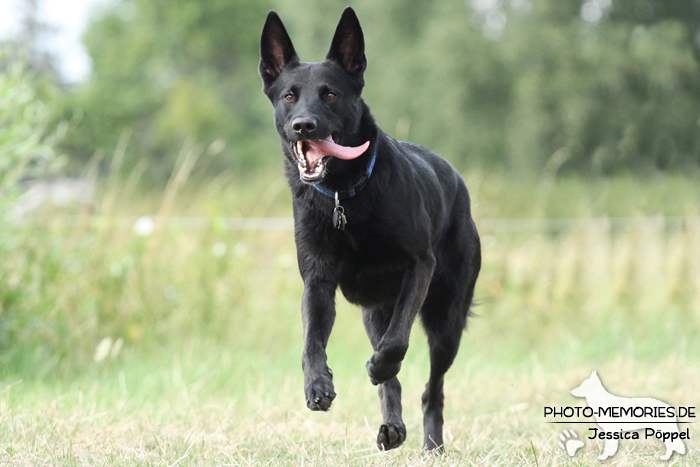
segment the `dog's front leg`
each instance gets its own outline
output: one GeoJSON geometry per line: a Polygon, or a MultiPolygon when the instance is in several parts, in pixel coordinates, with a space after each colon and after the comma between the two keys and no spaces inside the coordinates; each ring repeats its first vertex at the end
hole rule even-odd
{"type": "Polygon", "coordinates": [[[377,350],[367,363],[367,369],[371,382],[376,385],[389,380],[397,375],[400,370],[402,361],[408,349],[410,333],[414,320],[426,297],[436,262],[432,253],[428,252],[420,257],[413,266],[404,275],[400,292],[388,327],[378,345],[377,350]]]}
{"type": "Polygon", "coordinates": [[[304,373],[306,402],[309,409],[316,411],[327,411],[336,395],[332,381],[332,372],[327,365],[326,346],[335,320],[335,306],[334,301],[336,285],[319,279],[307,279],[305,284],[302,302],[302,315],[304,330],[304,348],[302,358],[302,365],[304,373]]]}

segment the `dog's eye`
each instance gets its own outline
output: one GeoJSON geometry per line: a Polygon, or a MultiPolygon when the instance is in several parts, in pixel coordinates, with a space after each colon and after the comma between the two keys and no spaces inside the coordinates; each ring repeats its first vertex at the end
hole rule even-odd
{"type": "Polygon", "coordinates": [[[336,98],[337,96],[336,94],[332,92],[327,92],[329,93],[326,93],[324,97],[325,97],[326,100],[332,100],[336,98]]]}
{"type": "Polygon", "coordinates": [[[292,94],[291,92],[284,95],[284,99],[288,102],[293,102],[295,101],[295,97],[293,93],[292,94]]]}

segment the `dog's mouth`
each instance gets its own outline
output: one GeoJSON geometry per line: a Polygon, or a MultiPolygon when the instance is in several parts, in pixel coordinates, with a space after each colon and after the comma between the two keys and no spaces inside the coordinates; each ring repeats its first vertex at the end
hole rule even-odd
{"type": "Polygon", "coordinates": [[[324,178],[328,162],[331,157],[347,160],[351,160],[360,156],[366,151],[369,146],[369,141],[357,147],[343,146],[338,144],[339,132],[335,132],[323,140],[310,140],[296,141],[291,143],[291,152],[300,172],[300,177],[303,182],[310,184],[315,184],[324,178]]]}

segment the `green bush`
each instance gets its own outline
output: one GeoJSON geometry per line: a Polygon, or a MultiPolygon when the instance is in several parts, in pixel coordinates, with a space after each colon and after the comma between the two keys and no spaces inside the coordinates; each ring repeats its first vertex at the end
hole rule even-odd
{"type": "Polygon", "coordinates": [[[36,262],[36,251],[28,245],[35,243],[52,248],[57,246],[46,237],[32,237],[30,228],[22,225],[22,220],[14,217],[12,207],[20,193],[20,182],[23,178],[43,175],[58,159],[54,147],[66,126],[60,124],[58,130],[51,127],[52,112],[51,103],[44,100],[39,96],[50,97],[52,87],[30,73],[21,61],[0,56],[0,62],[4,68],[0,73],[0,356],[0,366],[4,361],[4,357],[22,341],[24,336],[52,324],[41,320],[44,316],[28,313],[27,303],[33,303],[47,282],[38,276],[53,269],[49,254],[46,263],[36,262]]]}
{"type": "MultiPolygon", "coordinates": [[[[50,135],[47,130],[52,115],[46,104],[38,96],[36,78],[26,71],[21,63],[8,60],[6,71],[0,72],[0,203],[6,204],[12,200],[11,194],[16,194],[19,179],[39,172],[55,159],[55,153],[52,146],[55,142],[55,135],[50,135]]],[[[0,64],[2,61],[2,51],[0,51],[0,64]]],[[[8,212],[3,208],[2,213],[8,212]]]]}

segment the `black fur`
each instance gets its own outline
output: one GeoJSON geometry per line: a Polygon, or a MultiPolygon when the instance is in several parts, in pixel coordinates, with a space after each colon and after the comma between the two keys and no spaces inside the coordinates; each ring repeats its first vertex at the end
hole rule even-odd
{"type": "Polygon", "coordinates": [[[361,306],[365,328],[375,351],[366,365],[371,382],[378,385],[384,422],[376,440],[381,449],[397,448],[406,438],[406,429],[401,416],[401,388],[397,376],[408,347],[411,327],[418,312],[428,336],[432,370],[421,401],[424,414],[424,449],[442,449],[443,380],[457,353],[470,308],[481,261],[479,237],[470,212],[470,201],[466,186],[457,171],[444,159],[424,147],[405,142],[398,142],[381,132],[361,96],[366,62],[362,30],[354,11],[348,7],[343,13],[325,61],[318,63],[301,63],[278,15],[270,11],[262,33],[260,72],[264,83],[263,90],[273,104],[275,123],[286,159],[285,166],[292,192],[298,262],[304,285],[302,308],[305,341],[302,358],[307,406],[312,410],[328,410],[335,395],[325,350],[335,317],[335,295],[338,285],[348,301],[361,306]],[[348,220],[345,231],[334,229],[331,218],[335,202],[301,180],[291,148],[296,141],[324,139],[330,135],[343,146],[358,146],[370,140],[370,148],[356,160],[330,159],[319,183],[334,191],[346,190],[364,174],[376,149],[377,158],[371,178],[356,196],[341,202],[348,220]]]}

